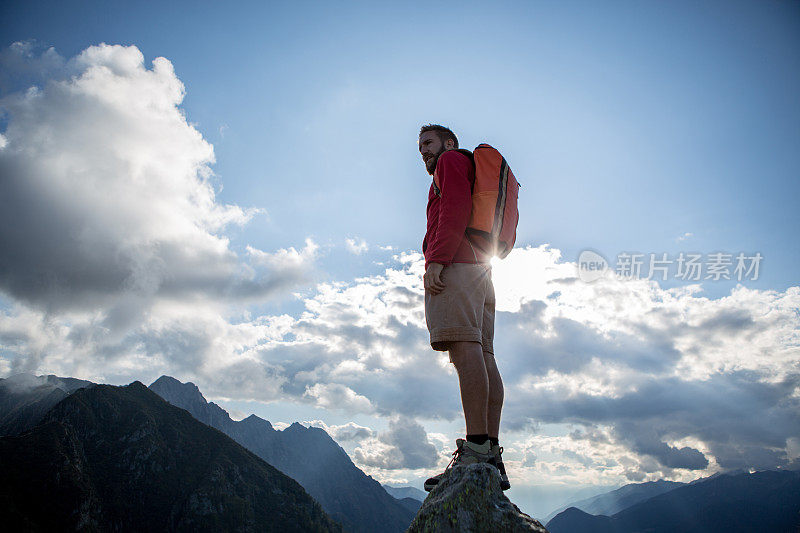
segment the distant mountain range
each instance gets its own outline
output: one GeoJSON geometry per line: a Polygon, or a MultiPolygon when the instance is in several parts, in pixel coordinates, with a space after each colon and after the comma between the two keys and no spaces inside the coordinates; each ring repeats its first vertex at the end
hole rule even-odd
{"type": "MultiPolygon", "coordinates": [[[[74,530],[103,531],[342,531],[341,525],[332,520],[302,486],[222,433],[194,419],[184,410],[171,405],[138,381],[124,387],[97,385],[78,389],[60,400],[30,429],[15,436],[0,436],[0,507],[3,511],[3,525],[7,531],[51,531],[74,530]]],[[[22,393],[23,406],[16,406],[18,416],[30,406],[43,406],[59,393],[9,390],[8,383],[3,383],[6,394],[22,393]]],[[[34,391],[53,382],[34,384],[34,391]]]]}
{"type": "Polygon", "coordinates": [[[407,509],[414,515],[417,514],[427,496],[427,493],[413,487],[404,486],[402,487],[395,487],[383,485],[385,491],[395,498],[407,509]]]}
{"type": "MultiPolygon", "coordinates": [[[[575,507],[568,508],[551,519],[546,526],[550,533],[631,533],[645,531],[653,533],[673,533],[677,531],[689,533],[778,532],[797,532],[800,528],[800,471],[763,471],[765,472],[721,474],[679,486],[638,502],[611,515],[593,515],[575,507]]],[[[594,502],[620,502],[616,497],[602,499],[602,495],[594,502]]],[[[643,493],[640,486],[627,492],[639,496],[643,493]]],[[[664,484],[644,490],[661,490],[664,484]]],[[[617,495],[626,493],[618,488],[617,495]]]]}
{"type": "Polygon", "coordinates": [[[400,503],[415,515],[417,514],[428,495],[427,493],[414,487],[405,486],[397,487],[384,485],[384,489],[391,495],[400,501],[400,503]]]}
{"type": "Polygon", "coordinates": [[[269,422],[254,415],[239,421],[232,420],[226,411],[214,403],[208,403],[194,383],[183,383],[169,376],[163,376],[150,385],[151,389],[172,404],[187,410],[197,419],[225,433],[237,442],[300,483],[322,506],[329,515],[342,523],[347,530],[358,532],[402,532],[407,529],[420,505],[415,501],[399,500],[392,496],[375,480],[356,467],[345,452],[323,429],[314,427],[307,428],[296,422],[282,431],[275,430],[269,422]]]}
{"type": "Polygon", "coordinates": [[[547,522],[560,513],[571,506],[591,515],[605,515],[610,516],[635,504],[683,485],[684,483],[661,480],[657,481],[635,484],[629,484],[615,490],[571,503],[561,507],[549,514],[545,520],[547,522]]]}
{"type": "Polygon", "coordinates": [[[411,498],[422,502],[427,498],[428,493],[414,487],[406,486],[399,486],[383,485],[385,490],[394,497],[399,499],[406,498],[411,498]]]}

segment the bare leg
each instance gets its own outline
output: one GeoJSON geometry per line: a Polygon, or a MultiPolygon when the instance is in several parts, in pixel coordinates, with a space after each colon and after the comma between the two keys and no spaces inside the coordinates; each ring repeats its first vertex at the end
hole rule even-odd
{"type": "MultiPolygon", "coordinates": [[[[451,342],[449,347],[450,357],[458,373],[462,401],[465,417],[467,434],[483,434],[488,433],[487,426],[487,415],[489,392],[489,380],[485,360],[482,354],[481,344],[477,342],[459,342],[451,342]]],[[[498,427],[499,425],[499,410],[498,412],[498,427]]]]}
{"type": "Polygon", "coordinates": [[[488,436],[496,438],[499,436],[500,420],[504,397],[504,389],[502,380],[493,354],[488,352],[483,352],[483,356],[488,377],[489,387],[488,401],[487,422],[488,436]]]}

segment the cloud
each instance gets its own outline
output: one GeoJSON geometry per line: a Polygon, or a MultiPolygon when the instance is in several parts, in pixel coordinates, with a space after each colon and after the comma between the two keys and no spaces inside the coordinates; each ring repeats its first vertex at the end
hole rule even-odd
{"type": "Polygon", "coordinates": [[[265,252],[248,245],[246,250],[253,264],[268,268],[273,280],[279,280],[284,284],[297,283],[309,281],[319,254],[319,246],[310,238],[306,238],[304,247],[298,250],[293,247],[286,249],[280,249],[274,252],[265,252]]]}
{"type": "MultiPolygon", "coordinates": [[[[727,297],[716,300],[698,297],[696,286],[663,290],[655,283],[606,279],[587,284],[575,280],[575,265],[562,262],[557,251],[546,246],[516,250],[493,274],[498,295],[496,353],[506,392],[501,431],[507,435],[521,435],[556,425],[567,425],[575,436],[547,454],[533,445],[504,441],[511,462],[523,473],[582,483],[671,476],[675,478],[719,469],[788,467],[796,462],[789,443],[800,427],[796,338],[800,289],[760,291],[739,286],[727,297]],[[585,441],[600,452],[564,446],[585,441]],[[519,272],[526,272],[528,277],[508,279],[519,272]],[[516,292],[505,288],[514,281],[516,292]]],[[[93,355],[92,326],[50,324],[33,310],[0,320],[0,333],[7,349],[38,354],[51,367],[73,369],[64,373],[93,378],[73,361],[91,361],[116,376],[131,368],[151,369],[155,377],[168,370],[200,384],[208,394],[236,399],[295,401],[354,414],[366,413],[403,421],[377,437],[356,428],[342,428],[341,439],[352,432],[360,464],[382,472],[427,467],[430,450],[423,446],[415,457],[410,443],[431,441],[418,435],[403,441],[418,418],[458,421],[462,416],[455,373],[444,354],[429,349],[422,310],[421,255],[399,253],[381,275],[320,284],[303,300],[304,310],[298,314],[225,319],[211,308],[190,314],[162,303],[154,308],[158,318],[100,357],[93,355]]],[[[297,250],[273,257],[303,255],[297,250]]]]}
{"type": "Polygon", "coordinates": [[[400,416],[390,420],[389,429],[378,436],[367,440],[354,450],[354,459],[362,465],[391,470],[427,468],[436,466],[438,457],[436,447],[429,442],[426,432],[423,426],[409,417],[400,416]]]}
{"type": "Polygon", "coordinates": [[[576,283],[555,273],[516,302],[505,301],[505,307],[520,310],[512,315],[500,315],[498,330],[506,332],[506,338],[495,344],[501,371],[518,379],[506,381],[505,425],[522,429],[535,422],[591,427],[599,423],[610,427],[615,442],[635,454],[637,471],[674,475],[676,469],[686,470],[790,467],[794,462],[788,451],[788,439],[800,430],[798,351],[792,340],[797,338],[798,318],[791,310],[800,300],[797,286],[783,292],[750,290],[740,285],[728,297],[712,300],[695,296],[697,286],[663,290],[654,283],[605,279],[592,284],[576,283]],[[503,358],[509,352],[528,356],[503,358]]]}
{"type": "Polygon", "coordinates": [[[335,440],[340,443],[351,441],[359,442],[377,435],[377,432],[368,427],[359,425],[353,422],[349,422],[345,424],[328,426],[324,421],[317,420],[303,422],[309,427],[313,426],[322,428],[335,440]]]}
{"type": "MultiPolygon", "coordinates": [[[[612,483],[621,478],[680,476],[720,469],[788,467],[796,462],[789,443],[800,427],[797,338],[800,289],[760,291],[739,286],[727,297],[716,300],[698,297],[696,286],[661,290],[656,283],[607,279],[588,284],[575,280],[575,264],[563,263],[557,251],[546,246],[516,250],[493,274],[498,295],[496,353],[506,392],[501,432],[513,436],[563,424],[606,455],[575,448],[575,455],[552,453],[506,441],[509,457],[520,469],[555,479],[612,483]],[[507,278],[520,272],[527,272],[527,278],[507,278]],[[505,289],[513,281],[517,292],[505,289]]],[[[298,314],[225,319],[211,308],[188,314],[161,302],[154,309],[158,318],[99,357],[94,351],[92,323],[64,326],[31,311],[0,319],[0,333],[6,349],[35,354],[51,368],[66,368],[68,374],[92,378],[85,368],[103,367],[111,375],[120,375],[130,368],[152,369],[154,379],[166,370],[200,384],[208,394],[236,399],[295,401],[354,414],[365,413],[409,422],[401,426],[412,429],[414,419],[459,421],[462,416],[455,373],[444,354],[429,350],[422,310],[421,255],[399,253],[383,273],[346,282],[321,283],[303,300],[304,310],[298,314]],[[74,361],[93,361],[77,368],[74,361]]],[[[401,430],[370,437],[351,428],[359,449],[357,459],[368,468],[397,471],[428,463],[428,450],[420,457],[405,451],[417,437],[403,443],[401,430]]],[[[273,257],[303,255],[297,250],[273,257]]]]}
{"type": "Polygon", "coordinates": [[[347,238],[345,242],[346,242],[346,249],[351,253],[355,255],[360,255],[364,253],[368,250],[368,246],[365,240],[359,239],[347,238]]]}
{"type": "Polygon", "coordinates": [[[187,120],[180,106],[186,90],[167,59],[159,57],[146,69],[142,53],[134,46],[94,45],[66,62],[51,48],[38,55],[29,43],[16,43],[0,54],[4,77],[34,83],[15,92],[7,92],[12,84],[6,80],[0,106],[8,118],[0,162],[0,289],[16,300],[51,313],[105,311],[107,328],[115,330],[131,328],[157,299],[184,301],[206,298],[221,301],[258,300],[280,292],[301,278],[295,271],[306,266],[312,254],[277,258],[270,264],[280,271],[278,276],[260,276],[233,253],[222,231],[228,226],[245,224],[262,210],[218,203],[214,189],[214,149],[187,120]]]}
{"type": "Polygon", "coordinates": [[[313,399],[318,407],[329,409],[341,409],[351,413],[369,413],[373,411],[373,407],[369,399],[357,393],[348,387],[337,383],[317,383],[306,388],[304,395],[313,399]]]}

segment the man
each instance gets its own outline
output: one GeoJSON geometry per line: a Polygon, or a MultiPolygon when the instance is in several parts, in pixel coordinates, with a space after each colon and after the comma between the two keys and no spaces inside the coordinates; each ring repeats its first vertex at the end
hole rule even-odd
{"type": "MultiPolygon", "coordinates": [[[[423,243],[425,262],[425,313],[432,349],[447,352],[457,371],[466,425],[466,439],[456,439],[457,448],[450,466],[487,462],[497,467],[501,475],[503,491],[510,487],[502,461],[498,437],[504,391],[501,377],[496,365],[493,346],[495,298],[491,274],[490,255],[468,239],[465,232],[469,221],[472,204],[471,191],[475,178],[474,166],[470,157],[458,149],[458,139],[450,129],[440,125],[429,124],[421,128],[419,136],[419,150],[428,173],[436,178],[430,189],[427,207],[427,230],[423,243]]],[[[439,474],[426,480],[424,487],[428,492],[434,488],[443,474],[439,474]]]]}

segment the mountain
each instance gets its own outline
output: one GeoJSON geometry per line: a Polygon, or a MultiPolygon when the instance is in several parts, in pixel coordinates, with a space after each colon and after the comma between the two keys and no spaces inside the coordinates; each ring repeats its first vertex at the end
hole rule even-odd
{"type": "Polygon", "coordinates": [[[397,487],[382,485],[386,492],[395,498],[407,509],[412,513],[416,515],[428,494],[414,487],[405,486],[397,487]]]}
{"type": "Polygon", "coordinates": [[[684,483],[661,480],[636,484],[629,484],[615,490],[568,504],[549,514],[545,520],[546,522],[569,507],[577,508],[590,515],[605,515],[610,516],[635,504],[684,485],[684,483]]]}
{"type": "Polygon", "coordinates": [[[680,487],[638,503],[611,516],[595,516],[570,508],[553,518],[546,526],[553,533],[579,533],[583,531],[623,533],[645,531],[656,533],[680,531],[689,533],[742,532],[760,531],[779,532],[797,531],[800,526],[800,471],[765,471],[753,473],[723,474],[680,487]]]}
{"type": "Polygon", "coordinates": [[[398,498],[397,501],[412,513],[415,514],[421,509],[422,502],[414,498],[408,497],[403,498],[398,498]]]}
{"type": "Polygon", "coordinates": [[[307,428],[296,422],[282,431],[275,430],[269,422],[254,415],[240,421],[233,421],[226,411],[214,403],[208,403],[194,383],[183,383],[169,376],[162,376],[149,387],[171,404],[187,410],[197,419],[227,434],[237,442],[300,483],[321,505],[332,518],[342,523],[347,530],[357,532],[401,532],[406,530],[414,515],[407,502],[403,503],[393,497],[375,480],[356,467],[342,448],[323,429],[314,427],[307,428]]]}
{"type": "Polygon", "coordinates": [[[612,518],[602,515],[598,516],[587,513],[582,510],[575,507],[571,507],[561,512],[551,520],[547,522],[546,526],[550,533],[617,533],[618,531],[612,518]]]}
{"type": "Polygon", "coordinates": [[[427,498],[427,493],[415,487],[405,486],[395,486],[383,485],[384,488],[389,494],[398,499],[408,498],[412,498],[422,502],[427,498]]]}
{"type": "Polygon", "coordinates": [[[439,482],[426,499],[409,528],[408,533],[447,532],[521,532],[547,533],[546,529],[537,521],[524,513],[506,497],[501,488],[501,479],[498,471],[495,467],[485,463],[455,466],[445,472],[439,482]]]}
{"type": "Polygon", "coordinates": [[[50,409],[67,396],[80,388],[91,387],[95,385],[91,382],[73,378],[63,378],[52,375],[44,376],[35,376],[31,374],[18,374],[5,379],[0,379],[0,435],[17,435],[34,427],[50,409]]]}
{"type": "Polygon", "coordinates": [[[138,381],[124,387],[101,385],[77,390],[54,406],[32,430],[16,436],[0,436],[0,505],[6,530],[180,531],[341,531],[341,526],[333,521],[299,484],[218,431],[194,419],[185,410],[173,407],[138,381]]]}

